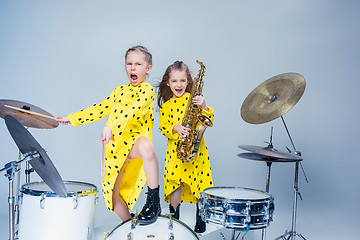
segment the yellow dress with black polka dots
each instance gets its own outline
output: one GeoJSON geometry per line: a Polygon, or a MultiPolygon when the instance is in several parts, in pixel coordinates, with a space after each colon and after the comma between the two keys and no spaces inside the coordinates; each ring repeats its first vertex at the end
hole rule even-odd
{"type": "Polygon", "coordinates": [[[142,159],[140,158],[125,162],[130,151],[137,138],[143,136],[152,140],[152,130],[154,122],[153,114],[155,93],[153,88],[148,82],[144,82],[135,87],[131,84],[122,85],[114,89],[112,93],[104,100],[100,103],[72,114],[68,115],[70,122],[74,127],[80,125],[90,123],[109,115],[106,125],[110,127],[112,131],[112,138],[109,142],[106,147],[105,176],[102,182],[103,196],[107,207],[110,211],[114,211],[113,207],[112,198],[113,187],[119,172],[123,167],[123,173],[119,189],[119,195],[125,202],[129,209],[133,209],[138,197],[146,182],[146,178],[144,172],[142,159]]]}
{"type": "MultiPolygon", "coordinates": [[[[180,202],[186,202],[196,204],[197,200],[200,196],[200,192],[204,189],[213,186],[211,170],[207,148],[203,136],[199,147],[198,154],[192,162],[187,162],[177,158],[176,146],[177,142],[180,138],[179,134],[172,132],[174,126],[182,122],[190,95],[189,93],[185,93],[181,98],[170,99],[163,104],[160,109],[160,115],[159,126],[164,136],[168,138],[165,161],[164,174],[164,189],[165,201],[170,202],[170,194],[179,187],[181,182],[183,183],[180,202]]],[[[202,110],[202,114],[213,120],[213,109],[208,106],[208,111],[202,110]]]]}

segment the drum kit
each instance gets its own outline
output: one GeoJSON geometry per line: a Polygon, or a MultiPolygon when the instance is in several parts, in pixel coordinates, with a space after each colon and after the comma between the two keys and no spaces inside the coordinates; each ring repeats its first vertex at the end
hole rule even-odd
{"type": "MultiPolygon", "coordinates": [[[[25,240],[40,239],[58,239],[93,239],[95,207],[98,200],[98,191],[95,185],[79,182],[63,181],[60,175],[44,150],[25,127],[49,129],[56,128],[58,124],[53,116],[47,112],[35,106],[22,102],[11,100],[0,100],[0,117],[4,118],[9,131],[20,151],[19,161],[8,162],[0,172],[5,171],[9,182],[9,230],[10,240],[19,239],[25,240]],[[14,177],[20,170],[21,162],[26,162],[26,184],[15,190],[21,194],[16,200],[14,193],[14,177]],[[29,175],[34,170],[44,181],[30,183],[29,175]],[[19,225],[16,233],[14,225],[19,225]],[[40,226],[41,230],[35,227],[40,226]]],[[[274,240],[295,240],[295,236],[306,240],[296,229],[297,201],[300,196],[298,185],[298,173],[300,165],[307,181],[306,176],[301,164],[302,159],[301,152],[297,150],[284,120],[283,115],[297,103],[305,91],[305,79],[298,73],[284,73],[268,79],[253,90],[246,98],[241,107],[241,116],[244,121],[251,124],[260,124],[269,122],[280,117],[284,125],[294,151],[283,152],[274,148],[272,144],[272,127],[270,141],[266,147],[239,144],[239,148],[249,152],[237,154],[240,158],[265,162],[267,167],[265,191],[241,187],[213,187],[204,189],[199,200],[199,206],[202,217],[207,223],[211,223],[232,230],[232,240],[238,239],[241,233],[247,234],[249,230],[262,230],[262,239],[266,239],[266,229],[272,220],[275,207],[273,196],[269,193],[270,185],[270,172],[272,163],[280,162],[285,163],[295,163],[294,195],[291,230],[287,230],[274,240]]],[[[134,240],[143,239],[199,239],[198,235],[193,232],[186,224],[170,216],[160,215],[154,224],[137,227],[136,217],[119,225],[104,237],[109,240],[122,239],[134,240]]],[[[224,240],[225,236],[220,232],[224,240]]]]}
{"type": "Polygon", "coordinates": [[[4,119],[7,127],[12,137],[20,151],[18,161],[7,162],[0,172],[6,171],[5,175],[8,179],[9,183],[9,193],[8,197],[9,209],[9,239],[33,240],[46,239],[91,239],[93,234],[94,225],[95,209],[98,198],[98,191],[95,185],[81,182],[69,181],[63,181],[59,173],[46,152],[25,127],[45,129],[50,129],[58,126],[56,119],[50,114],[42,109],[28,103],[12,100],[0,100],[0,117],[4,119]],[[26,162],[26,182],[19,190],[21,163],[26,162]],[[34,171],[39,175],[43,182],[30,182],[30,173],[34,171]],[[13,187],[15,182],[17,182],[17,187],[13,187]]]}
{"type": "Polygon", "coordinates": [[[243,231],[244,233],[243,238],[249,230],[262,229],[262,239],[266,238],[266,230],[273,218],[274,206],[274,198],[269,194],[270,184],[270,176],[271,164],[278,162],[295,163],[294,194],[292,221],[292,229],[279,236],[274,240],[294,240],[296,236],[306,240],[301,234],[296,232],[297,199],[300,194],[298,188],[298,170],[300,165],[307,181],[306,176],[301,164],[302,159],[300,151],[297,151],[284,120],[283,115],[293,107],[299,100],[303,94],[305,89],[305,81],[304,77],[296,73],[285,73],[273,77],[267,80],[258,86],[247,96],[242,105],[241,110],[241,116],[244,121],[251,124],[260,124],[269,122],[280,117],[283,123],[294,150],[294,153],[281,151],[274,148],[272,144],[272,127],[270,140],[267,147],[247,145],[239,145],[238,147],[249,152],[237,154],[240,157],[246,159],[265,162],[267,165],[266,182],[265,191],[247,188],[235,187],[214,187],[205,189],[201,194],[200,204],[202,211],[202,217],[208,222],[218,224],[226,228],[233,230],[231,239],[237,239],[243,231]],[[236,237],[236,231],[240,232],[236,237]]]}

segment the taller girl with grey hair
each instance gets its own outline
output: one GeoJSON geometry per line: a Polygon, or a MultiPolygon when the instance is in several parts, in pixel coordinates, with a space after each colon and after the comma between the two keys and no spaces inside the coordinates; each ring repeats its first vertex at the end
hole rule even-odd
{"type": "Polygon", "coordinates": [[[146,182],[148,183],[148,189],[146,203],[139,214],[138,219],[140,224],[150,224],[155,222],[161,211],[160,207],[159,190],[159,175],[158,162],[152,141],[152,130],[154,122],[153,112],[155,91],[152,86],[146,82],[147,74],[152,70],[152,56],[148,50],[142,46],[136,46],[127,50],[125,58],[126,73],[130,83],[122,85],[114,89],[106,99],[99,103],[75,113],[64,116],[59,116],[57,119],[59,123],[66,124],[70,124],[75,127],[80,125],[94,122],[104,117],[109,116],[101,135],[101,141],[106,142],[106,151],[105,164],[102,165],[102,183],[103,195],[107,208],[111,211],[115,211],[118,216],[124,221],[131,219],[131,215],[128,209],[132,210],[146,182]]]}

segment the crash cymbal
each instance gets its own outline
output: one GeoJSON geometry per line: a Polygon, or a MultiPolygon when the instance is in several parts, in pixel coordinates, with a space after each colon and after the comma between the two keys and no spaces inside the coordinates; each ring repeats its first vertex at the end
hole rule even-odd
{"type": "Polygon", "coordinates": [[[24,126],[12,116],[6,115],[4,118],[8,129],[12,137],[22,154],[26,155],[27,154],[39,153],[40,157],[36,157],[28,161],[37,173],[51,189],[61,197],[67,197],[67,192],[65,186],[61,177],[46,152],[24,126]]]}
{"type": "Polygon", "coordinates": [[[237,154],[237,156],[242,158],[259,161],[272,162],[296,162],[301,160],[295,159],[291,159],[279,158],[268,156],[258,154],[254,153],[239,153],[241,154],[237,154]]]}
{"type": "Polygon", "coordinates": [[[3,118],[7,115],[10,115],[20,122],[24,126],[35,128],[46,129],[56,128],[59,124],[58,122],[52,119],[31,114],[7,107],[8,106],[26,110],[32,112],[48,116],[53,116],[49,113],[42,109],[31,104],[19,101],[14,100],[0,99],[0,117],[3,118]]]}
{"type": "Polygon", "coordinates": [[[301,161],[302,159],[300,156],[293,154],[277,150],[273,148],[269,147],[265,147],[249,145],[239,145],[238,147],[244,150],[250,151],[250,152],[258,154],[264,156],[271,157],[277,159],[287,159],[297,161],[301,161]]]}
{"type": "Polygon", "coordinates": [[[285,73],[273,77],[267,80],[254,89],[246,98],[241,107],[241,117],[247,122],[253,124],[259,124],[271,121],[283,115],[291,109],[296,104],[303,94],[306,86],[305,80],[302,75],[295,73],[285,73]]]}

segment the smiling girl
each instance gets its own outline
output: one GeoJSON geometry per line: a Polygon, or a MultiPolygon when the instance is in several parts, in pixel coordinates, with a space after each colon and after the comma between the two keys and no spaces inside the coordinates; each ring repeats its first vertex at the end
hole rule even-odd
{"type": "Polygon", "coordinates": [[[158,162],[152,142],[152,130],[154,122],[153,114],[154,96],[155,93],[153,88],[146,80],[147,74],[152,70],[152,56],[148,50],[142,46],[136,46],[127,50],[125,57],[126,73],[130,83],[115,88],[109,96],[101,102],[78,112],[65,116],[60,116],[56,119],[63,124],[70,124],[75,127],[80,125],[94,122],[104,117],[109,116],[101,135],[101,141],[106,143],[106,152],[105,163],[102,167],[102,183],[103,195],[107,208],[111,211],[115,211],[120,218],[124,221],[129,220],[131,216],[128,209],[132,210],[142,189],[147,181],[148,185],[148,192],[146,202],[138,217],[140,224],[149,224],[155,222],[160,212],[159,185],[159,177],[158,162]]]}
{"type": "Polygon", "coordinates": [[[200,196],[200,192],[209,187],[213,187],[212,177],[208,153],[204,138],[202,138],[198,152],[198,154],[193,161],[189,162],[183,161],[177,158],[176,145],[178,140],[189,135],[189,129],[181,125],[182,120],[185,114],[188,100],[201,107],[201,113],[213,120],[213,109],[207,106],[203,96],[197,96],[192,99],[189,99],[193,81],[188,67],[182,61],[176,61],[166,69],[165,73],[158,87],[158,97],[157,102],[160,109],[160,117],[159,126],[164,136],[168,138],[165,161],[164,178],[164,183],[165,199],[169,204],[170,213],[172,213],[174,218],[180,219],[180,203],[186,202],[195,204],[197,205],[196,220],[194,231],[198,233],[203,233],[206,229],[206,225],[199,215],[199,209],[197,203],[200,196]]]}

